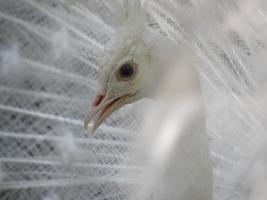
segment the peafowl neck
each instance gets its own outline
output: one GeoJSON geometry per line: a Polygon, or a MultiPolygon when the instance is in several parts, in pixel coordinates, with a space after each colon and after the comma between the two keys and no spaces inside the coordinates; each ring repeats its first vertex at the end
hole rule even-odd
{"type": "Polygon", "coordinates": [[[152,121],[147,124],[143,133],[148,133],[147,139],[152,145],[150,152],[152,158],[150,163],[152,171],[149,180],[153,181],[147,184],[155,190],[161,191],[158,199],[179,200],[212,200],[212,172],[210,160],[210,154],[207,135],[205,125],[205,113],[200,82],[198,73],[191,61],[186,54],[177,51],[169,53],[164,52],[157,49],[154,53],[154,59],[157,72],[154,87],[154,92],[157,91],[153,98],[157,99],[159,106],[148,117],[152,121]],[[166,54],[168,55],[162,59],[166,54]]]}

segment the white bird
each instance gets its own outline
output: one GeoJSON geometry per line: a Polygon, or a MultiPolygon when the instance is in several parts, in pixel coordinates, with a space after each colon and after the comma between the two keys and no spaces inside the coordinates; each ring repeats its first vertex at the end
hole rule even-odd
{"type": "Polygon", "coordinates": [[[265,1],[213,0],[162,1],[160,0],[139,2],[134,0],[104,1],[59,1],[3,0],[0,4],[0,92],[1,183],[0,188],[4,191],[3,199],[40,199],[52,194],[60,199],[179,199],[212,199],[216,200],[223,199],[266,199],[266,194],[266,147],[265,108],[266,42],[266,5],[265,1]],[[93,127],[96,134],[92,135],[83,129],[81,121],[86,111],[87,101],[97,94],[84,124],[85,128],[94,116],[97,116],[93,127]],[[131,103],[146,97],[157,96],[159,96],[158,108],[149,110],[143,101],[136,105],[131,103]],[[131,153],[144,153],[146,161],[137,160],[131,153]],[[137,111],[143,109],[152,113],[144,116],[137,111]],[[212,162],[213,184],[211,178],[209,156],[212,162]],[[137,137],[137,146],[133,147],[133,137],[137,137]],[[101,77],[100,89],[97,83],[99,73],[101,77]],[[114,112],[126,104],[132,105],[114,112]],[[208,147],[206,131],[209,138],[210,152],[208,147]],[[151,116],[149,123],[144,120],[151,116]],[[205,105],[205,117],[202,103],[205,105]]]}
{"type": "MultiPolygon", "coordinates": [[[[94,123],[93,130],[94,132],[107,116],[124,105],[152,95],[157,90],[156,86],[163,85],[160,81],[167,82],[161,95],[171,99],[166,102],[167,106],[158,110],[160,120],[165,110],[168,110],[169,119],[165,119],[167,124],[159,132],[159,137],[154,127],[158,122],[155,118],[150,125],[152,128],[148,128],[142,132],[154,133],[150,138],[156,137],[160,138],[152,152],[157,155],[157,162],[151,166],[152,169],[159,168],[151,175],[145,179],[154,179],[160,173],[165,170],[167,175],[162,175],[156,182],[162,185],[168,185],[168,187],[163,187],[164,194],[157,194],[157,199],[190,199],[207,200],[212,199],[212,177],[210,164],[208,143],[205,128],[205,120],[201,95],[200,82],[196,72],[190,64],[183,62],[172,64],[174,58],[184,59],[184,55],[182,50],[179,51],[172,43],[160,35],[151,33],[145,25],[145,19],[147,2],[142,6],[138,0],[125,5],[119,3],[115,8],[122,12],[118,18],[123,20],[117,29],[110,41],[105,47],[103,62],[103,79],[100,92],[98,92],[92,104],[93,108],[88,114],[85,120],[85,127],[87,127],[90,120],[97,114],[97,117],[94,123]],[[161,143],[167,143],[169,149],[164,153],[154,153],[158,151],[164,151],[161,143]],[[176,126],[169,132],[166,127],[176,126]],[[164,79],[165,74],[169,70],[168,78],[164,79]],[[163,176],[167,176],[167,180],[163,183],[163,176]],[[164,137],[172,138],[165,142],[164,137]],[[171,120],[174,125],[167,122],[171,120]],[[172,78],[171,74],[176,74],[172,78]],[[164,160],[160,160],[161,156],[164,160]]],[[[140,196],[139,199],[148,199],[150,193],[148,192],[148,197],[140,196]]],[[[149,140],[151,146],[153,146],[152,140],[149,140]]],[[[149,150],[144,148],[144,152],[149,150]]]]}

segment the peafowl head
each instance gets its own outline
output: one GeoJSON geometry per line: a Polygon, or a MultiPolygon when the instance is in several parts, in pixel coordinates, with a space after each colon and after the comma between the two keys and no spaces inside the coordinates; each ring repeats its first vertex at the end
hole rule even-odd
{"type": "Polygon", "coordinates": [[[129,35],[128,36],[119,35],[121,38],[113,38],[105,50],[105,54],[103,58],[103,67],[101,85],[101,90],[96,95],[92,103],[92,109],[88,114],[84,122],[85,128],[87,128],[89,121],[96,116],[93,128],[93,131],[97,129],[100,124],[112,113],[125,105],[136,101],[146,96],[148,88],[150,88],[153,70],[151,70],[151,49],[138,37],[129,35]]]}
{"type": "Polygon", "coordinates": [[[83,122],[86,129],[92,118],[96,117],[93,127],[94,132],[104,120],[111,114],[125,105],[136,101],[145,97],[150,93],[146,92],[151,88],[153,77],[152,59],[153,50],[146,38],[147,38],[148,32],[145,26],[145,13],[144,8],[139,1],[133,1],[137,3],[129,5],[121,5],[120,9],[125,11],[121,18],[124,19],[121,26],[115,31],[114,35],[105,47],[104,54],[102,61],[102,73],[101,90],[96,94],[95,98],[92,102],[91,109],[83,122]]]}

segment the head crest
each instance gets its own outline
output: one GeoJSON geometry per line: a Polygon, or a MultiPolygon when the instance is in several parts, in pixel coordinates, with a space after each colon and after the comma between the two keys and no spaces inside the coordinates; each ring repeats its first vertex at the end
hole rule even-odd
{"type": "Polygon", "coordinates": [[[136,28],[140,30],[144,29],[145,28],[146,14],[149,1],[150,0],[109,0],[102,3],[111,11],[115,24],[116,25],[118,30],[126,28],[136,28]]]}

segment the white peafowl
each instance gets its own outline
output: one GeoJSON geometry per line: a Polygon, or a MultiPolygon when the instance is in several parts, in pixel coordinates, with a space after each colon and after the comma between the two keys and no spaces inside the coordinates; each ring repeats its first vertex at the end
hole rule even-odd
{"type": "Polygon", "coordinates": [[[154,0],[148,1],[130,0],[0,0],[0,183],[0,199],[84,200],[128,199],[247,200],[262,200],[267,198],[266,118],[266,81],[267,3],[262,0],[251,1],[247,0],[154,0]],[[92,100],[90,112],[86,115],[89,100],[92,100]],[[91,129],[91,119],[96,118],[91,129]],[[145,98],[156,99],[138,101],[145,98]]]}

